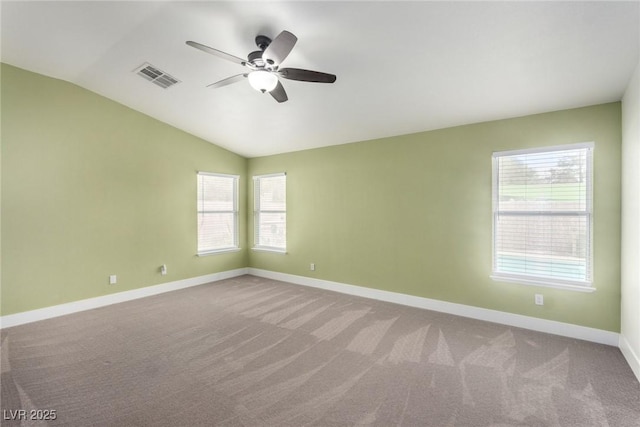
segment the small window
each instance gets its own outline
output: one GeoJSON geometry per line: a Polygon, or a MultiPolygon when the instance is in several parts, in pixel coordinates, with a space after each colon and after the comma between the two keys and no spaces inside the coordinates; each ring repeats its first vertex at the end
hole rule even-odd
{"type": "Polygon", "coordinates": [[[198,244],[198,255],[203,255],[239,249],[238,244],[238,176],[199,172],[197,176],[198,180],[197,187],[197,196],[198,244]]]}
{"type": "Polygon", "coordinates": [[[283,172],[279,174],[254,176],[254,195],[255,199],[254,206],[254,249],[281,252],[286,252],[286,176],[283,172]]]}
{"type": "Polygon", "coordinates": [[[592,169],[593,143],[585,143],[539,149],[498,152],[493,154],[493,278],[499,280],[585,290],[592,285],[592,169]]]}

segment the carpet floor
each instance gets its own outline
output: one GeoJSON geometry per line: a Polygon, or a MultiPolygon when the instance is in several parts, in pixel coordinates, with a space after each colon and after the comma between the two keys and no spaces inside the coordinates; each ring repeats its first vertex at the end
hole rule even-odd
{"type": "Polygon", "coordinates": [[[1,401],[3,426],[49,425],[82,426],[306,426],[640,426],[640,386],[618,348],[346,295],[250,276],[240,277],[6,329],[1,332],[1,401]]]}

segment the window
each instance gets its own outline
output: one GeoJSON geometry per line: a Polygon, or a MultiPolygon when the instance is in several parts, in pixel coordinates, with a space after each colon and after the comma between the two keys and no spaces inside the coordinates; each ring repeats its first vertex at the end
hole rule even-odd
{"type": "Polygon", "coordinates": [[[499,152],[493,154],[493,279],[591,291],[592,277],[592,171],[593,142],[540,149],[499,152]]]}
{"type": "Polygon", "coordinates": [[[279,252],[285,252],[286,248],[286,174],[277,174],[257,176],[253,177],[254,183],[254,195],[255,199],[254,206],[254,248],[279,252]]]}
{"type": "Polygon", "coordinates": [[[239,249],[238,244],[238,176],[199,172],[197,176],[197,185],[198,255],[202,255],[239,249]]]}

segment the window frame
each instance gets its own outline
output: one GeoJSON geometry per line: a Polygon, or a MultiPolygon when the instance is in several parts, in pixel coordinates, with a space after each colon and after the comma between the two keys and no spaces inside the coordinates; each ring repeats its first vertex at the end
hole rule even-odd
{"type": "Polygon", "coordinates": [[[270,252],[283,254],[287,253],[286,235],[287,221],[286,217],[287,211],[287,205],[286,198],[287,188],[286,179],[287,175],[285,171],[284,172],[276,173],[257,175],[253,176],[254,208],[253,224],[254,232],[254,244],[252,249],[258,251],[270,252]],[[285,222],[284,226],[285,234],[285,243],[284,247],[263,245],[258,244],[260,241],[260,218],[262,213],[272,214],[277,213],[284,213],[285,217],[285,222]],[[260,190],[260,180],[273,177],[284,177],[285,179],[284,189],[285,193],[285,206],[284,210],[265,210],[261,209],[260,190]]]}
{"type": "Polygon", "coordinates": [[[593,286],[593,275],[594,263],[593,250],[594,246],[593,241],[594,216],[593,211],[594,150],[595,145],[592,141],[580,143],[494,152],[492,156],[492,272],[490,277],[496,281],[550,287],[585,292],[592,292],[597,289],[593,286]],[[562,279],[554,277],[511,273],[497,270],[497,263],[498,248],[496,243],[498,234],[498,219],[500,215],[532,215],[541,216],[564,216],[587,217],[586,226],[585,241],[588,246],[586,250],[586,280],[576,280],[562,279]],[[585,210],[565,211],[542,210],[498,211],[498,203],[500,195],[498,159],[504,157],[531,154],[551,153],[570,150],[586,150],[585,191],[585,210]]]}
{"type": "Polygon", "coordinates": [[[240,176],[238,175],[197,171],[197,195],[196,199],[197,209],[197,223],[196,248],[197,256],[205,256],[237,251],[241,250],[239,243],[239,184],[240,176]],[[200,216],[207,213],[229,213],[233,214],[233,245],[227,247],[223,247],[200,250],[200,216]],[[226,178],[231,180],[233,196],[233,205],[232,210],[204,210],[201,205],[201,200],[199,192],[201,178],[204,179],[206,177],[226,178]]]}

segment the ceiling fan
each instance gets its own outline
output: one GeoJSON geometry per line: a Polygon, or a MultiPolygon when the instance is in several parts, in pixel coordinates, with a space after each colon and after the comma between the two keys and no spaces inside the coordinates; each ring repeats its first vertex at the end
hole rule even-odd
{"type": "Polygon", "coordinates": [[[272,41],[268,36],[258,35],[254,40],[260,50],[249,53],[247,60],[193,41],[187,41],[186,44],[205,52],[247,67],[250,71],[232,76],[211,84],[206,87],[219,88],[240,81],[247,78],[251,86],[263,93],[268,92],[279,104],[288,100],[287,93],[277,77],[299,81],[325,83],[332,83],[336,81],[336,75],[316,71],[294,68],[279,68],[281,63],[289,54],[297,41],[297,36],[287,31],[283,31],[272,41]]]}

